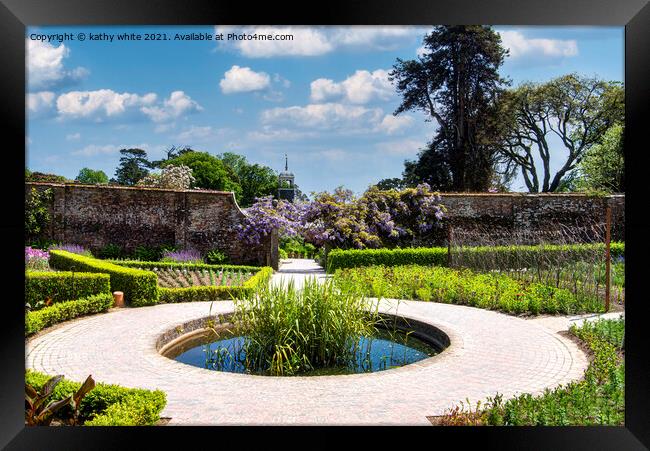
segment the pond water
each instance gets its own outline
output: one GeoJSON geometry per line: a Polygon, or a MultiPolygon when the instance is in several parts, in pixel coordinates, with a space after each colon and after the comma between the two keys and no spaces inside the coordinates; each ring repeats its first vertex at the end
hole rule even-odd
{"type": "MultiPolygon", "coordinates": [[[[333,375],[376,372],[406,365],[434,356],[440,352],[438,348],[409,334],[380,330],[375,336],[359,338],[357,351],[353,360],[342,366],[322,368],[300,373],[301,376],[333,375]]],[[[212,340],[206,343],[208,338],[204,337],[201,344],[194,343],[184,347],[176,356],[170,356],[179,362],[212,370],[248,374],[261,374],[251,372],[244,367],[245,355],[244,348],[247,338],[243,336],[232,336],[215,340],[213,335],[212,340]]]]}

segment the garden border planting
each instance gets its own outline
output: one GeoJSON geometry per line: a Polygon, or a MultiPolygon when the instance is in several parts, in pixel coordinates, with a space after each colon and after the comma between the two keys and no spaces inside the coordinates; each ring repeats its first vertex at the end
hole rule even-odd
{"type": "Polygon", "coordinates": [[[456,269],[444,267],[428,267],[416,265],[376,266],[338,270],[334,276],[334,280],[341,289],[360,292],[368,296],[387,298],[408,299],[465,305],[486,309],[497,310],[512,314],[564,313],[569,314],[585,312],[602,312],[604,308],[599,299],[583,296],[577,297],[569,290],[539,283],[526,283],[500,273],[475,273],[467,269],[456,269]]]}
{"type": "MultiPolygon", "coordinates": [[[[160,415],[167,402],[165,393],[160,390],[155,390],[128,388],[111,384],[97,383],[93,389],[83,398],[80,404],[80,417],[85,419],[84,426],[136,426],[153,425],[160,419],[160,415]]],[[[60,400],[76,392],[82,384],[64,379],[54,388],[50,400],[60,400]]],[[[51,376],[28,369],[25,375],[25,382],[39,391],[51,376]]]]}
{"type": "Polygon", "coordinates": [[[167,268],[196,269],[228,270],[249,271],[258,271],[262,268],[257,266],[235,265],[209,264],[203,263],[166,262],[157,262],[133,260],[105,260],[106,262],[120,266],[131,268],[140,268],[144,269],[159,268],[167,268]]]}
{"type": "Polygon", "coordinates": [[[33,311],[36,303],[49,299],[54,303],[74,300],[102,293],[110,293],[110,278],[108,274],[89,272],[64,272],[42,271],[26,271],[25,276],[25,302],[31,305],[33,311]]]}
{"type": "Polygon", "coordinates": [[[113,296],[109,293],[102,293],[85,298],[57,303],[51,306],[45,307],[39,310],[27,312],[25,316],[25,337],[52,325],[84,315],[103,312],[113,306],[114,301],[113,296]]]}
{"type": "MultiPolygon", "coordinates": [[[[448,249],[444,247],[429,247],[427,248],[372,249],[331,250],[327,256],[327,272],[332,273],[339,269],[376,265],[393,266],[415,264],[424,265],[447,266],[448,258],[448,249]]],[[[522,253],[529,253],[542,255],[546,258],[551,258],[556,254],[561,254],[565,261],[568,255],[577,260],[587,253],[602,249],[604,256],[605,248],[604,243],[592,243],[588,244],[564,244],[496,246],[460,247],[464,258],[472,253],[479,255],[493,254],[515,266],[517,262],[522,261],[522,253]]],[[[624,255],[625,249],[625,242],[611,242],[611,254],[613,258],[624,255]]]]}
{"type": "Polygon", "coordinates": [[[158,293],[157,276],[154,272],[129,268],[93,258],[58,250],[51,250],[50,255],[50,265],[57,269],[69,270],[74,268],[83,271],[106,273],[110,274],[110,286],[112,291],[122,291],[126,302],[132,307],[156,304],[158,300],[158,293]]]}

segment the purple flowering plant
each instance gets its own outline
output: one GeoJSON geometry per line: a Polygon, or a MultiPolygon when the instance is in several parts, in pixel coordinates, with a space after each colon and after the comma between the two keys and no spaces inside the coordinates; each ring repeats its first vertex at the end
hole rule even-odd
{"type": "Polygon", "coordinates": [[[172,262],[195,263],[203,263],[200,252],[196,250],[192,249],[185,249],[183,250],[173,250],[175,251],[168,250],[163,252],[163,257],[160,261],[167,262],[172,262]]]}
{"type": "Polygon", "coordinates": [[[49,270],[49,252],[38,249],[35,249],[31,247],[25,247],[25,264],[26,270],[33,270],[38,271],[49,270]]]}
{"type": "Polygon", "coordinates": [[[91,252],[80,245],[74,244],[58,244],[49,246],[48,250],[61,250],[69,252],[86,256],[92,257],[91,252]]]}
{"type": "Polygon", "coordinates": [[[239,238],[252,245],[259,244],[264,236],[270,234],[273,229],[278,229],[281,238],[300,236],[307,242],[320,247],[358,248],[390,246],[407,244],[411,241],[425,237],[442,221],[446,209],[440,203],[441,199],[438,193],[432,192],[428,184],[421,185],[401,191],[381,191],[375,187],[369,189],[360,197],[355,197],[352,191],[339,187],[331,193],[327,192],[316,193],[313,201],[292,203],[280,200],[274,200],[270,197],[262,198],[244,212],[247,216],[244,222],[237,230],[239,238]]]}

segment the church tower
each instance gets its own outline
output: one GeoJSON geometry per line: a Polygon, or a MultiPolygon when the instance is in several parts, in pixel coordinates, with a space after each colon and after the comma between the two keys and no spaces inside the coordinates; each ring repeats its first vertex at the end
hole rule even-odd
{"type": "Polygon", "coordinates": [[[294,174],[288,171],[288,158],[285,153],[285,170],[279,174],[279,182],[278,197],[279,199],[288,200],[289,202],[293,202],[295,197],[295,193],[294,174]]]}

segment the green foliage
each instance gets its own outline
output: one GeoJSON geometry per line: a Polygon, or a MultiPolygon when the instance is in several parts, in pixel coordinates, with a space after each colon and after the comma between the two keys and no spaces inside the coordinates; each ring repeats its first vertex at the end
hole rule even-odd
{"type": "Polygon", "coordinates": [[[33,186],[25,198],[25,242],[32,240],[38,239],[40,234],[44,232],[48,225],[50,220],[49,206],[53,198],[53,194],[51,189],[39,190],[33,186]]]}
{"type": "MultiPolygon", "coordinates": [[[[94,388],[79,403],[79,421],[87,426],[134,426],[153,425],[160,419],[160,415],[166,403],[165,393],[159,390],[154,391],[143,389],[126,388],[116,385],[97,383],[94,388]]],[[[55,388],[52,393],[52,399],[60,400],[70,396],[79,391],[82,384],[63,379],[55,388]]],[[[25,374],[26,383],[40,390],[44,385],[50,376],[29,370],[25,374]]],[[[72,414],[70,409],[67,414],[72,414]]]]}
{"type": "Polygon", "coordinates": [[[282,258],[314,258],[316,251],[316,247],[310,243],[305,243],[303,239],[300,236],[292,238],[282,238],[280,242],[280,250],[283,250],[287,256],[282,258]]]}
{"type": "MultiPolygon", "coordinates": [[[[601,242],[593,244],[553,245],[536,245],[488,246],[464,247],[453,252],[462,254],[463,261],[458,263],[471,268],[477,266],[474,260],[484,262],[488,259],[499,264],[488,267],[482,267],[481,270],[521,268],[521,263],[544,257],[551,265],[555,259],[566,261],[578,261],[586,255],[591,255],[595,252],[602,252],[604,256],[605,247],[601,242]]],[[[429,248],[381,249],[344,250],[336,249],[329,252],[327,256],[327,272],[333,272],[338,269],[377,265],[393,266],[414,264],[425,265],[446,266],[448,261],[446,247],[433,247],[429,248]]],[[[623,256],[625,249],[625,242],[612,242],[610,248],[612,258],[623,256]]]]}
{"type": "Polygon", "coordinates": [[[106,273],[110,275],[111,291],[123,291],[125,302],[134,307],[153,304],[157,303],[158,297],[157,277],[154,272],[129,268],[117,265],[109,262],[64,251],[52,250],[50,254],[50,265],[56,269],[67,270],[73,269],[84,272],[95,272],[106,273]]]}
{"type": "Polygon", "coordinates": [[[609,128],[604,134],[601,142],[595,145],[586,152],[582,160],[577,167],[578,177],[575,183],[576,189],[582,191],[590,191],[599,190],[608,193],[625,191],[625,170],[623,144],[624,127],[618,124],[609,128]]]}
{"type": "Polygon", "coordinates": [[[75,180],[80,183],[85,184],[108,184],[109,180],[107,175],[103,171],[99,170],[95,170],[85,167],[80,170],[75,180]]]}
{"type": "Polygon", "coordinates": [[[279,258],[282,259],[286,259],[288,258],[288,254],[287,251],[281,248],[279,248],[279,258]]]}
{"type": "Polygon", "coordinates": [[[69,181],[66,177],[54,174],[37,172],[26,172],[26,181],[29,182],[52,183],[65,183],[69,181]]]}
{"type": "Polygon", "coordinates": [[[609,82],[576,74],[568,74],[543,83],[525,83],[503,95],[500,102],[501,111],[500,118],[507,130],[499,150],[506,163],[521,171],[525,182],[530,192],[555,192],[560,188],[562,180],[572,172],[591,148],[601,142],[608,129],[613,126],[624,122],[624,90],[620,82],[609,82]],[[559,170],[553,174],[549,165],[553,154],[557,158],[556,145],[549,145],[549,137],[559,137],[564,156],[558,162],[559,170]],[[536,168],[536,161],[542,167],[536,168]]]}
{"type": "Polygon", "coordinates": [[[218,249],[213,249],[208,251],[205,257],[206,264],[224,264],[228,262],[229,258],[225,253],[218,249]]]}
{"type": "Polygon", "coordinates": [[[563,313],[568,314],[586,312],[603,312],[603,306],[599,299],[591,296],[576,295],[566,289],[537,283],[526,283],[499,273],[478,274],[466,269],[457,270],[449,268],[409,265],[388,267],[382,266],[372,266],[361,268],[339,269],[334,274],[334,279],[337,286],[345,291],[356,291],[370,296],[403,299],[409,299],[466,305],[480,308],[498,310],[513,314],[563,313]]]}
{"type": "Polygon", "coordinates": [[[379,265],[392,266],[414,264],[444,266],[447,262],[447,248],[416,248],[394,249],[380,249],[346,250],[336,249],[329,252],[327,256],[327,272],[332,273],[339,269],[379,265]]]}
{"type": "Polygon", "coordinates": [[[107,260],[107,262],[126,267],[133,268],[147,269],[160,268],[175,268],[191,270],[202,270],[225,271],[230,270],[239,271],[256,272],[260,270],[260,267],[243,265],[224,265],[226,264],[217,265],[202,263],[170,262],[157,262],[130,260],[107,260]]]}
{"type": "Polygon", "coordinates": [[[250,206],[255,202],[256,198],[272,195],[277,195],[278,185],[278,178],[275,172],[270,167],[248,163],[244,156],[235,154],[230,152],[226,152],[218,156],[229,171],[232,179],[241,189],[241,193],[237,198],[238,204],[243,208],[250,206]]]}
{"type": "Polygon", "coordinates": [[[235,300],[235,311],[231,319],[238,334],[245,335],[249,338],[244,346],[246,360],[244,364],[250,372],[276,375],[292,375],[322,367],[333,366],[347,363],[354,355],[352,344],[361,336],[369,336],[374,332],[378,314],[371,304],[359,295],[336,290],[331,282],[320,283],[312,278],[306,280],[302,289],[296,290],[291,282],[287,286],[263,287],[246,300],[235,300]]]}
{"type": "Polygon", "coordinates": [[[141,179],[148,175],[151,164],[147,159],[147,154],[145,150],[134,148],[132,149],[121,149],[120,152],[121,153],[120,164],[115,172],[116,182],[121,185],[133,186],[141,179]]]}
{"type": "Polygon", "coordinates": [[[28,311],[25,316],[25,335],[27,336],[37,332],[46,327],[87,314],[92,314],[102,312],[113,306],[114,300],[112,295],[103,293],[80,299],[56,303],[50,306],[34,311],[28,311]]]}
{"type": "Polygon", "coordinates": [[[179,288],[168,288],[160,287],[159,290],[160,295],[159,302],[164,303],[189,302],[202,302],[226,299],[240,299],[244,297],[249,296],[257,289],[267,285],[273,272],[272,268],[268,267],[255,268],[258,272],[239,286],[194,286],[179,288]]]}
{"type": "Polygon", "coordinates": [[[63,376],[59,375],[51,378],[45,383],[39,392],[29,384],[25,384],[25,419],[28,426],[48,426],[54,418],[57,411],[70,403],[70,396],[59,400],[52,400],[46,404],[47,399],[51,396],[54,389],[58,383],[62,380],[63,376]]]}
{"type": "Polygon", "coordinates": [[[97,253],[98,258],[105,259],[114,259],[119,258],[123,256],[123,250],[121,246],[115,244],[109,243],[101,248],[97,253]]]}
{"type": "Polygon", "coordinates": [[[445,425],[546,426],[585,426],[600,425],[623,426],[625,417],[625,363],[618,353],[619,347],[618,337],[624,329],[624,319],[593,323],[587,323],[580,327],[572,326],[571,332],[585,342],[593,355],[593,359],[584,376],[584,380],[569,383],[551,390],[547,388],[540,397],[524,394],[504,402],[502,396],[498,394],[493,398],[489,398],[481,410],[480,403],[475,411],[455,408],[450,409],[438,424],[445,425]],[[616,331],[611,334],[603,330],[616,331]]]}
{"type": "Polygon", "coordinates": [[[73,272],[31,271],[27,271],[25,279],[25,302],[30,305],[32,310],[41,301],[48,299],[54,303],[79,299],[93,295],[103,293],[110,293],[110,280],[108,274],[73,272]]]}
{"type": "Polygon", "coordinates": [[[505,80],[500,77],[498,70],[503,63],[506,51],[502,46],[498,32],[488,26],[457,25],[453,26],[437,26],[423,38],[423,47],[428,52],[414,60],[403,60],[399,58],[388,76],[402,97],[402,102],[396,110],[395,114],[411,111],[421,111],[431,120],[435,120],[440,126],[429,146],[421,152],[417,161],[411,163],[413,167],[406,165],[405,176],[410,184],[427,183],[436,190],[473,191],[486,191],[492,178],[494,157],[501,124],[494,100],[505,86],[505,80]]]}
{"type": "Polygon", "coordinates": [[[161,164],[162,169],[170,165],[178,166],[183,165],[189,167],[195,180],[193,187],[215,190],[242,192],[241,190],[231,179],[222,161],[218,158],[206,152],[201,152],[192,151],[180,155],[161,164]]]}

